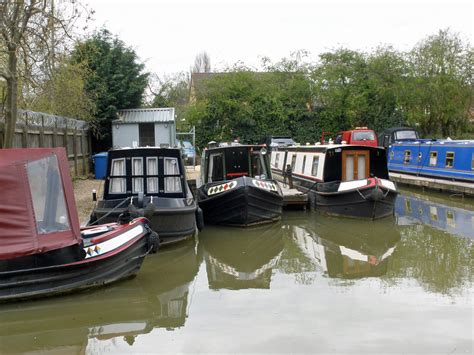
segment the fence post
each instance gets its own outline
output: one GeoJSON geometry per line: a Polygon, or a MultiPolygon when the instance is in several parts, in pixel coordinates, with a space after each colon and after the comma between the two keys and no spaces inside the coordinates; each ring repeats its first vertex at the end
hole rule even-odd
{"type": "Polygon", "coordinates": [[[80,175],[78,173],[78,158],[77,139],[77,128],[75,125],[73,132],[73,145],[74,163],[74,175],[76,176],[80,175]]]}
{"type": "MultiPolygon", "coordinates": [[[[28,114],[25,112],[24,114],[25,118],[24,122],[22,138],[22,148],[27,148],[28,146],[28,114]]],[[[14,143],[13,144],[14,146],[14,143]]]]}
{"type": "Polygon", "coordinates": [[[53,143],[52,141],[52,146],[54,149],[57,145],[57,119],[55,119],[54,122],[53,132],[52,139],[53,143]]]}
{"type": "Polygon", "coordinates": [[[44,147],[44,115],[41,115],[41,125],[39,131],[39,147],[44,147]]]}

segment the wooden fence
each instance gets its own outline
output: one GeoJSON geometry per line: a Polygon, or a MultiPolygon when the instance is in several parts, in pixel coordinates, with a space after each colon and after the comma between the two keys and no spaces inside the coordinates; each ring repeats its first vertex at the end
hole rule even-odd
{"type": "MultiPolygon", "coordinates": [[[[69,118],[30,111],[19,110],[13,145],[17,148],[50,147],[62,147],[66,148],[71,174],[75,176],[88,175],[90,171],[91,151],[90,143],[89,128],[86,122],[69,118]]],[[[0,148],[3,143],[3,138],[4,122],[0,116],[0,148]]]]}

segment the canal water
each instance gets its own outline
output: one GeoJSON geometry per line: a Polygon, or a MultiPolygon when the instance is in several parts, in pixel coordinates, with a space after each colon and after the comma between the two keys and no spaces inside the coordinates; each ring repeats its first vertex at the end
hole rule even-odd
{"type": "Polygon", "coordinates": [[[419,194],[406,190],[397,199],[395,217],[373,222],[326,217],[311,211],[287,211],[280,223],[248,229],[242,229],[207,226],[197,239],[166,249],[147,258],[137,277],[112,286],[64,297],[0,306],[0,353],[34,352],[81,353],[229,352],[236,353],[424,353],[461,354],[473,352],[473,303],[474,205],[455,196],[419,194]]]}

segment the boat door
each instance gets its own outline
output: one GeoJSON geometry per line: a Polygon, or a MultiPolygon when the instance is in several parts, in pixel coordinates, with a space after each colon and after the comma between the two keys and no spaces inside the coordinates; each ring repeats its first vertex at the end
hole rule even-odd
{"type": "Polygon", "coordinates": [[[344,150],[342,153],[342,181],[362,180],[368,178],[369,174],[369,150],[344,150]]]}

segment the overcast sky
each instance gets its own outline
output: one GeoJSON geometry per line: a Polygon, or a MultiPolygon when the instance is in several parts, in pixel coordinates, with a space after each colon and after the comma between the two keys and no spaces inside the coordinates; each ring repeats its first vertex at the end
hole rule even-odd
{"type": "Polygon", "coordinates": [[[90,7],[96,11],[93,27],[99,27],[103,25],[135,49],[140,58],[146,63],[147,69],[160,75],[186,71],[193,65],[195,55],[205,50],[210,56],[213,69],[220,70],[239,61],[258,68],[262,56],[270,57],[272,61],[276,61],[299,49],[309,50],[312,59],[317,59],[318,54],[342,46],[352,49],[368,51],[381,44],[389,44],[400,50],[408,50],[426,36],[437,33],[439,29],[449,28],[461,35],[463,39],[472,43],[474,18],[473,1],[463,0],[443,1],[413,0],[385,1],[340,1],[336,0],[278,1],[256,0],[232,1],[222,0],[218,1],[110,0],[89,0],[90,7]]]}

